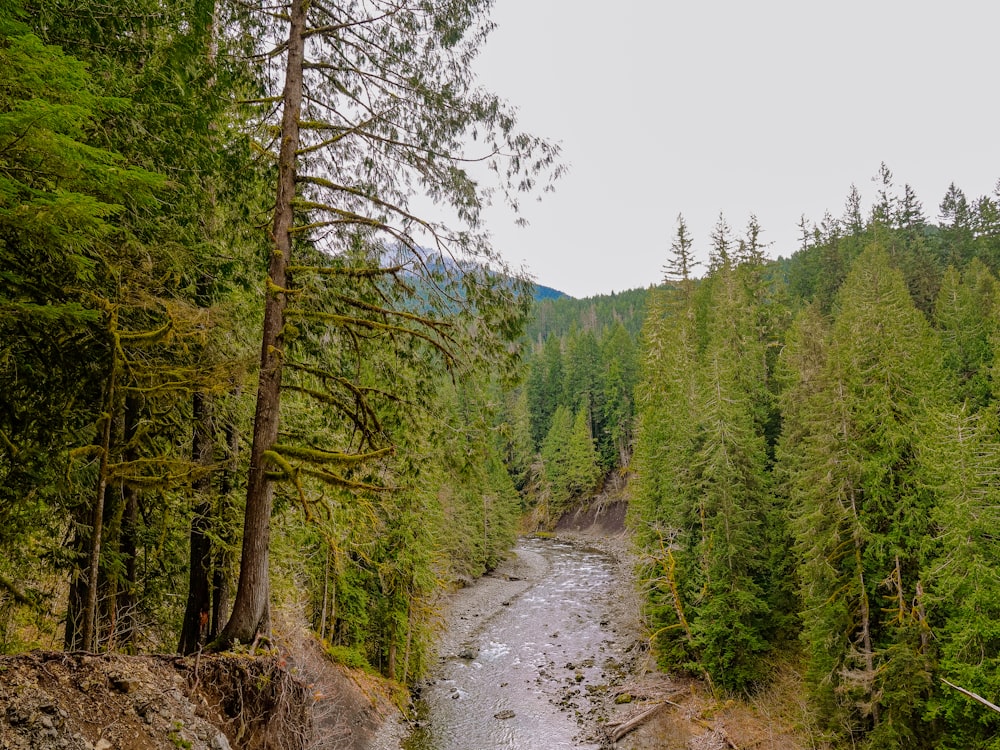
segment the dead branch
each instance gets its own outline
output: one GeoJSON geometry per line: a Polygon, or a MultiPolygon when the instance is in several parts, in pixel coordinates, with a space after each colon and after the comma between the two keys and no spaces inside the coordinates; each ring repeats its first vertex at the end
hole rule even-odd
{"type": "Polygon", "coordinates": [[[994,711],[1000,713],[1000,707],[979,695],[956,685],[941,677],[943,683],[952,688],[986,706],[994,711]]]}

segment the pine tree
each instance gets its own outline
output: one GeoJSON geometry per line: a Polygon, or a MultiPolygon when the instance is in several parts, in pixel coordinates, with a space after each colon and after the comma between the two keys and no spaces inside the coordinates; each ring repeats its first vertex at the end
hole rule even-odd
{"type": "Polygon", "coordinates": [[[693,242],[682,214],[678,214],[676,230],[671,245],[671,254],[663,269],[665,282],[687,285],[691,282],[694,270],[697,265],[692,248],[693,242]]]}
{"type": "Polygon", "coordinates": [[[597,455],[589,426],[589,417],[586,408],[579,408],[575,414],[568,407],[560,406],[553,417],[552,424],[541,451],[544,467],[544,477],[549,515],[557,516],[574,500],[584,499],[595,487],[599,473],[597,455]]]}
{"type": "Polygon", "coordinates": [[[992,399],[990,388],[990,370],[994,358],[993,349],[997,329],[993,312],[996,301],[996,278],[978,259],[974,259],[963,275],[952,267],[944,275],[934,308],[934,324],[940,333],[943,352],[943,364],[952,380],[951,389],[957,403],[967,403],[969,410],[975,411],[988,405],[992,399]]]}
{"type": "MultiPolygon", "coordinates": [[[[942,393],[935,341],[922,315],[914,308],[900,273],[891,269],[885,252],[875,247],[860,255],[839,295],[840,309],[833,326],[828,353],[817,381],[797,375],[801,390],[781,448],[787,486],[796,508],[803,605],[803,638],[808,651],[814,694],[832,726],[843,727],[854,740],[864,737],[874,746],[895,747],[931,739],[921,717],[930,687],[930,659],[924,597],[933,500],[919,482],[914,448],[926,405],[940,402],[942,393]]],[[[816,357],[789,356],[816,371],[816,357]]]]}
{"type": "Polygon", "coordinates": [[[701,538],[694,543],[703,583],[696,618],[692,618],[692,633],[703,667],[718,685],[733,691],[751,690],[765,680],[764,656],[770,650],[764,626],[768,612],[763,584],[764,553],[767,548],[765,520],[770,503],[766,444],[758,413],[767,383],[764,348],[755,331],[753,305],[740,282],[736,269],[723,269],[714,277],[712,315],[708,325],[710,335],[700,374],[698,406],[701,439],[695,456],[698,500],[697,513],[701,526],[701,538]]]}
{"type": "Polygon", "coordinates": [[[604,368],[603,378],[604,388],[603,400],[604,412],[602,421],[603,431],[597,438],[602,465],[607,468],[616,467],[624,470],[630,463],[633,447],[635,411],[634,392],[638,375],[638,364],[635,344],[622,324],[616,323],[606,332],[601,344],[601,356],[604,368]]]}
{"type": "MultiPolygon", "coordinates": [[[[984,409],[974,412],[960,405],[932,413],[921,436],[918,454],[926,483],[939,498],[931,516],[936,528],[934,552],[926,582],[926,612],[919,613],[931,623],[941,679],[983,696],[995,696],[1000,690],[1000,574],[1000,546],[994,536],[999,520],[994,476],[1000,468],[995,414],[984,409]]],[[[928,716],[944,724],[944,730],[936,748],[994,748],[1000,723],[1000,717],[941,682],[929,705],[928,716]]]]}
{"type": "Polygon", "coordinates": [[[709,271],[715,271],[727,267],[734,263],[732,230],[721,211],[711,234],[711,247],[709,255],[709,271]]]}
{"type": "Polygon", "coordinates": [[[505,446],[504,453],[505,463],[515,487],[520,491],[524,488],[528,480],[535,453],[531,430],[531,415],[529,411],[527,389],[523,385],[506,395],[505,421],[503,426],[505,446]]]}
{"type": "MultiPolygon", "coordinates": [[[[502,280],[485,264],[503,265],[477,231],[482,193],[465,169],[464,138],[473,129],[484,140],[501,187],[514,205],[518,191],[532,191],[539,174],[555,168],[556,148],[515,130],[513,115],[497,98],[474,88],[469,64],[483,42],[487,4],[473,1],[393,9],[390,14],[363,3],[328,5],[293,0],[281,18],[288,25],[261,37],[285,39],[273,52],[281,62],[281,120],[278,140],[276,196],[261,345],[261,354],[239,582],[230,619],[214,646],[250,641],[265,631],[269,596],[268,553],[274,482],[304,470],[335,484],[353,485],[346,473],[361,460],[376,460],[388,447],[372,402],[393,393],[377,393],[337,372],[326,372],[302,357],[292,365],[300,392],[310,393],[351,422],[360,437],[345,450],[306,448],[278,442],[286,345],[302,330],[335,337],[347,359],[370,336],[427,367],[458,367],[460,358],[509,362],[508,342],[519,334],[527,303],[525,281],[510,273],[502,280]],[[407,204],[415,187],[454,209],[465,228],[455,231],[415,216],[407,204]],[[417,240],[424,232],[435,247],[427,252],[417,240]],[[299,260],[305,246],[319,251],[299,260]]],[[[276,18],[268,9],[260,9],[264,18],[276,18]]]]}
{"type": "Polygon", "coordinates": [[[942,230],[940,235],[941,249],[948,264],[961,268],[969,261],[972,249],[972,214],[966,194],[953,183],[951,183],[939,207],[939,215],[942,230]]]}
{"type": "Polygon", "coordinates": [[[546,337],[541,347],[536,346],[534,355],[531,360],[526,383],[527,394],[531,418],[531,428],[535,446],[540,448],[549,430],[556,409],[565,403],[563,395],[564,368],[561,339],[553,333],[546,337]]]}
{"type": "Polygon", "coordinates": [[[639,379],[635,389],[636,411],[633,494],[629,509],[629,523],[635,530],[637,542],[643,556],[639,576],[647,595],[646,611],[654,631],[654,640],[661,663],[672,668],[696,667],[697,654],[689,620],[700,586],[697,555],[693,552],[699,532],[693,510],[697,505],[697,479],[693,460],[699,441],[697,376],[699,337],[696,309],[691,289],[663,288],[651,290],[643,327],[639,379]]]}

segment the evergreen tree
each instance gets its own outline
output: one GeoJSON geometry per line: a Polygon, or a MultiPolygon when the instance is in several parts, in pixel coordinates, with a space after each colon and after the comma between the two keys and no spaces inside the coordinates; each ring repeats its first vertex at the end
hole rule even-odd
{"type": "Polygon", "coordinates": [[[638,375],[638,364],[635,344],[623,325],[618,323],[607,331],[601,343],[601,356],[604,368],[603,379],[604,384],[602,429],[598,437],[598,449],[602,466],[607,470],[616,467],[623,469],[629,466],[632,454],[635,413],[634,392],[638,375]]]}
{"type": "Polygon", "coordinates": [[[979,260],[975,258],[962,276],[953,266],[945,273],[935,304],[934,322],[941,335],[944,366],[952,381],[951,390],[957,403],[966,403],[969,409],[975,411],[988,405],[992,399],[990,380],[996,329],[994,309],[996,301],[996,281],[994,276],[979,260]]]}
{"type": "Polygon", "coordinates": [[[566,340],[564,362],[564,378],[562,391],[565,395],[564,402],[574,413],[582,410],[586,413],[591,434],[597,435],[603,432],[604,398],[604,389],[601,354],[596,335],[592,329],[573,330],[566,340]]]}
{"type": "Polygon", "coordinates": [[[934,339],[922,315],[915,309],[899,273],[890,269],[887,255],[876,247],[865,252],[856,262],[839,296],[840,306],[818,385],[799,377],[805,401],[787,430],[796,437],[783,445],[789,489],[799,516],[797,526],[804,615],[803,625],[815,695],[833,727],[845,728],[854,741],[863,738],[873,747],[931,746],[933,736],[921,717],[929,691],[931,661],[925,612],[926,552],[931,532],[932,499],[918,481],[914,447],[926,404],[940,402],[942,391],[934,339]]]}
{"type": "Polygon", "coordinates": [[[535,347],[535,353],[531,360],[527,377],[526,386],[531,418],[531,429],[536,448],[540,448],[550,428],[556,409],[563,404],[564,365],[560,339],[554,334],[549,334],[541,347],[535,347]]]}
{"type": "Polygon", "coordinates": [[[594,490],[599,474],[596,451],[590,431],[587,411],[584,407],[575,412],[564,406],[560,406],[553,417],[552,424],[541,451],[544,468],[544,479],[549,513],[557,515],[567,507],[571,501],[583,499],[594,490]]]}
{"type": "Polygon", "coordinates": [[[647,611],[661,663],[672,668],[686,668],[701,672],[697,664],[698,656],[690,623],[702,585],[696,546],[702,534],[698,515],[698,479],[693,460],[699,444],[697,376],[697,327],[693,301],[672,289],[653,289],[644,328],[640,379],[636,389],[637,422],[632,501],[629,508],[629,521],[643,556],[639,579],[648,593],[647,611]]]}
{"type": "Polygon", "coordinates": [[[769,649],[764,625],[768,612],[763,584],[764,552],[767,548],[765,520],[770,503],[766,443],[757,413],[767,384],[764,349],[755,332],[753,303],[744,293],[735,269],[723,269],[714,280],[713,314],[709,324],[709,344],[704,356],[699,387],[698,411],[702,439],[695,455],[698,498],[697,512],[702,530],[694,551],[700,559],[702,591],[696,618],[692,622],[693,637],[701,662],[716,683],[730,690],[743,691],[752,689],[766,678],[763,658],[769,649]]]}
{"type": "MultiPolygon", "coordinates": [[[[919,613],[931,622],[940,675],[952,684],[985,696],[995,696],[1000,690],[1000,575],[1000,548],[994,535],[999,519],[994,476],[1000,468],[995,414],[984,409],[973,413],[964,407],[942,410],[932,415],[922,437],[919,456],[926,481],[940,499],[931,516],[936,528],[934,557],[927,576],[926,612],[919,613]]],[[[945,726],[936,748],[995,748],[1000,716],[942,683],[930,703],[929,716],[945,726]]]]}
{"type": "Polygon", "coordinates": [[[939,207],[939,213],[942,229],[940,236],[942,247],[942,253],[948,263],[960,268],[966,264],[971,256],[973,236],[972,231],[972,214],[966,194],[953,183],[951,183],[939,207]]]}
{"type": "Polygon", "coordinates": [[[692,279],[692,275],[697,264],[692,248],[693,242],[682,214],[677,216],[677,225],[674,237],[671,243],[671,254],[664,268],[664,281],[688,285],[692,279]]]}
{"type": "Polygon", "coordinates": [[[517,490],[523,490],[528,480],[535,454],[534,444],[531,432],[531,415],[529,410],[527,390],[523,385],[507,394],[507,402],[505,411],[506,419],[503,426],[505,465],[517,490]]]}
{"type": "Polygon", "coordinates": [[[709,270],[713,271],[730,266],[734,262],[733,255],[733,245],[732,230],[721,212],[711,234],[711,247],[709,255],[709,270]]]}
{"type": "Polygon", "coordinates": [[[268,550],[275,477],[291,478],[297,467],[286,459],[314,465],[308,470],[330,482],[352,485],[344,472],[362,459],[376,460],[387,448],[371,400],[383,397],[349,378],[319,371],[307,359],[296,362],[300,392],[322,394],[318,400],[352,422],[361,437],[346,450],[306,449],[279,442],[280,408],[286,345],[300,327],[331,327],[347,355],[359,348],[354,342],[372,335],[432,370],[434,356],[445,367],[457,366],[460,357],[506,360],[508,341],[519,333],[526,299],[524,280],[503,283],[484,263],[502,264],[477,232],[482,192],[464,169],[464,136],[474,129],[485,142],[501,187],[514,204],[518,191],[530,191],[538,174],[553,168],[556,148],[515,130],[513,115],[498,99],[474,87],[469,66],[485,37],[481,23],[489,6],[475,0],[384,10],[361,1],[333,6],[293,0],[281,16],[260,8],[261,19],[279,18],[288,24],[261,37],[285,39],[273,52],[281,62],[281,122],[278,127],[276,195],[262,334],[261,354],[239,582],[230,619],[214,646],[251,641],[266,629],[269,594],[268,550]],[[408,208],[412,185],[455,210],[464,228],[456,232],[415,216],[408,208]],[[416,232],[427,232],[435,246],[429,253],[417,242],[416,232]],[[297,258],[308,241],[322,254],[297,258]],[[418,293],[411,279],[423,279],[418,293]]]}

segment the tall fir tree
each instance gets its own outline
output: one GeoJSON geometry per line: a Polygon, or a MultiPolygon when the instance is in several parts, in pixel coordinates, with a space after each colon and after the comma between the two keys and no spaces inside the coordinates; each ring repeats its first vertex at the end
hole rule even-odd
{"type": "MultiPolygon", "coordinates": [[[[919,483],[915,447],[926,408],[944,398],[936,340],[920,312],[914,306],[900,273],[890,267],[887,254],[876,246],[857,259],[839,296],[840,305],[818,383],[799,376],[802,404],[793,412],[799,422],[789,420],[782,451],[789,490],[796,508],[803,605],[803,638],[808,652],[813,691],[830,725],[873,747],[933,746],[933,734],[922,718],[929,691],[931,660],[925,598],[928,544],[932,534],[933,497],[919,483]]],[[[798,361],[815,367],[815,358],[798,357],[798,361]]]]}

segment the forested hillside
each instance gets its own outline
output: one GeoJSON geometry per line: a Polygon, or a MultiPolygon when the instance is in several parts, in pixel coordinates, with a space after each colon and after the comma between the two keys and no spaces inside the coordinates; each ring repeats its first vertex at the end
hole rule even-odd
{"type": "Polygon", "coordinates": [[[489,154],[499,190],[515,204],[518,192],[543,187],[559,172],[556,147],[518,130],[510,107],[474,84],[468,67],[488,31],[487,3],[292,2],[279,8],[252,3],[133,1],[122,4],[17,0],[0,3],[0,539],[0,651],[59,647],[88,651],[194,651],[242,646],[268,636],[273,605],[301,613],[332,653],[406,683],[420,671],[432,614],[428,602],[441,587],[491,568],[512,542],[520,501],[502,460],[501,417],[503,386],[515,373],[512,351],[523,330],[532,287],[507,269],[485,242],[479,222],[483,184],[464,165],[489,154]],[[452,227],[423,220],[408,208],[417,191],[451,208],[458,218],[452,227]],[[467,133],[476,130],[482,153],[467,153],[467,133]]]}
{"type": "Polygon", "coordinates": [[[523,345],[523,381],[507,398],[507,465],[517,487],[521,490],[527,509],[536,512],[538,522],[552,521],[575,501],[588,499],[599,489],[605,477],[626,472],[631,458],[634,416],[634,390],[638,374],[638,335],[645,310],[646,289],[577,300],[569,297],[536,300],[523,345]]]}
{"type": "Polygon", "coordinates": [[[998,339],[997,274],[1000,245],[1000,193],[971,200],[952,185],[940,205],[940,221],[930,221],[910,187],[897,188],[883,165],[871,213],[862,216],[858,191],[851,189],[843,218],[826,217],[818,227],[805,227],[802,248],[790,259],[768,264],[754,238],[753,225],[737,240],[722,221],[714,233],[710,269],[700,281],[690,275],[691,243],[682,219],[668,261],[668,283],[653,292],[643,332],[631,518],[641,548],[648,612],[662,666],[703,676],[723,692],[753,694],[789,665],[805,674],[817,735],[837,747],[902,748],[996,748],[1000,716],[944,682],[995,699],[1000,692],[1000,555],[996,475],[1000,455],[995,374],[998,339]]]}

